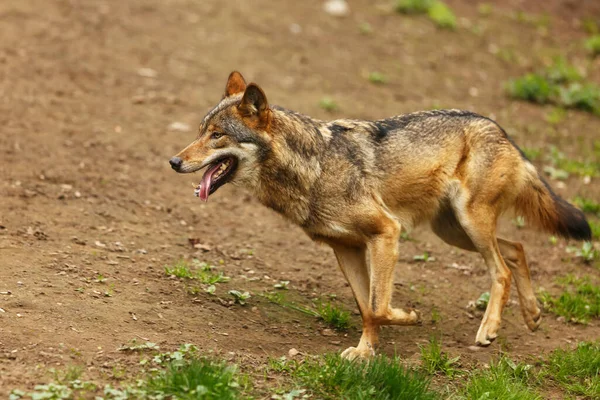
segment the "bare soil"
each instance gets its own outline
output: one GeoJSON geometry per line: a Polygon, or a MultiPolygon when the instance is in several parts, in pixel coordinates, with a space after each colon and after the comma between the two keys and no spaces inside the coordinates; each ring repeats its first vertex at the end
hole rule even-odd
{"type": "MultiPolygon", "coordinates": [[[[465,108],[496,119],[521,146],[546,148],[552,143],[572,159],[588,159],[594,142],[600,140],[600,118],[571,110],[564,121],[553,126],[544,119],[550,109],[507,99],[503,85],[506,80],[549,63],[554,54],[568,55],[579,67],[590,67],[590,79],[599,81],[599,64],[585,56],[581,18],[600,16],[600,3],[555,0],[542,2],[494,1],[492,15],[481,16],[471,0],[447,1],[459,17],[459,30],[452,32],[437,29],[426,17],[408,17],[390,12],[389,1],[350,1],[351,15],[340,19],[324,13],[320,1],[278,1],[229,2],[180,0],[112,1],[25,0],[0,2],[0,309],[0,397],[5,398],[12,388],[28,389],[49,379],[49,369],[82,364],[89,378],[112,383],[139,360],[116,349],[133,339],[153,341],[168,350],[188,342],[215,351],[246,366],[259,366],[269,356],[280,357],[293,347],[304,353],[338,352],[357,343],[360,333],[360,318],[353,313],[353,328],[347,333],[331,332],[311,317],[270,304],[259,295],[280,280],[290,280],[290,298],[309,306],[311,298],[333,294],[350,311],[356,306],[330,249],[312,243],[303,232],[235,187],[224,187],[205,204],[194,197],[192,183],[200,177],[179,175],[170,170],[168,159],[194,138],[194,130],[206,111],[219,100],[229,71],[237,69],[264,88],[271,102],[321,118],[351,117],[373,119],[433,107],[465,108]],[[233,280],[218,286],[216,296],[188,294],[184,282],[165,276],[164,267],[194,257],[214,264],[233,280]],[[514,17],[517,10],[550,16],[548,28],[514,17]],[[229,289],[248,290],[254,295],[247,306],[230,305],[229,289]],[[341,108],[331,115],[317,106],[323,96],[333,97],[341,108]],[[375,86],[365,78],[371,70],[386,74],[388,83],[375,86]],[[191,125],[190,133],[167,129],[173,121],[191,125]],[[368,21],[374,33],[362,35],[357,25],[368,21]],[[205,245],[204,250],[191,247],[190,238],[205,245]]],[[[445,349],[466,363],[487,362],[502,349],[515,358],[532,358],[572,343],[600,338],[598,320],[586,326],[566,324],[547,312],[539,332],[527,331],[514,295],[505,313],[500,338],[489,348],[472,350],[481,315],[466,310],[467,303],[489,289],[489,278],[480,256],[448,247],[425,228],[417,228],[402,245],[394,282],[394,303],[416,305],[426,317],[423,326],[384,328],[381,352],[413,357],[434,332],[442,335],[445,349]],[[428,251],[436,261],[414,262],[413,256],[428,251]],[[430,322],[434,308],[442,320],[430,322]]],[[[556,278],[567,273],[600,277],[600,269],[584,264],[566,252],[567,241],[551,245],[546,234],[516,227],[507,219],[500,224],[499,234],[525,243],[535,285],[559,294],[556,278]]],[[[586,185],[580,177],[572,177],[557,191],[568,200],[579,194],[600,201],[600,186],[595,178],[586,185]]]]}

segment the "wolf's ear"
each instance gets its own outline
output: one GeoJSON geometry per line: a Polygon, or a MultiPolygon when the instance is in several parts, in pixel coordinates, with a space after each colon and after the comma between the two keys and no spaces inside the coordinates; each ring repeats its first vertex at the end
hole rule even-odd
{"type": "Polygon", "coordinates": [[[269,109],[266,95],[260,87],[254,83],[250,83],[245,90],[241,103],[238,108],[243,117],[256,118],[261,122],[265,122],[268,116],[269,109]]]}
{"type": "Polygon", "coordinates": [[[227,97],[244,92],[247,86],[245,81],[242,75],[238,71],[234,71],[229,75],[225,90],[224,97],[227,97]]]}

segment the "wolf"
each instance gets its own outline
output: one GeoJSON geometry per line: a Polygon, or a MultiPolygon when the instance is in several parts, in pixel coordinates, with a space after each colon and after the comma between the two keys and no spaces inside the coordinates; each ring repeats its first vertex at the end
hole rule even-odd
{"type": "Polygon", "coordinates": [[[202,119],[196,139],[170,160],[171,167],[179,173],[191,173],[207,167],[195,192],[203,202],[228,182],[248,190],[264,205],[274,210],[302,228],[311,239],[327,244],[333,249],[341,270],[350,285],[362,317],[362,334],[358,345],[341,352],[344,359],[365,358],[375,355],[380,325],[418,325],[421,313],[414,309],[393,308],[391,304],[394,268],[399,254],[399,238],[402,230],[408,231],[418,224],[428,223],[435,234],[448,244],[481,254],[491,277],[490,298],[475,339],[476,345],[487,346],[497,337],[503,308],[508,300],[511,280],[515,282],[523,318],[529,330],[537,329],[541,321],[541,311],[537,304],[522,244],[496,236],[497,221],[504,212],[512,210],[526,218],[528,224],[555,235],[581,240],[590,240],[591,228],[582,212],[555,194],[536,169],[495,121],[469,111],[455,110],[422,111],[374,121],[346,119],[323,121],[268,103],[265,93],[256,83],[247,84],[240,72],[234,71],[229,75],[222,100],[202,119]]]}

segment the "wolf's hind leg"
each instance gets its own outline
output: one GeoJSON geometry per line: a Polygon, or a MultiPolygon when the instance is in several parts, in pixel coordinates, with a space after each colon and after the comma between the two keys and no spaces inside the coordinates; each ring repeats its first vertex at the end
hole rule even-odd
{"type": "Polygon", "coordinates": [[[483,257],[492,279],[492,286],[490,292],[490,299],[476,337],[476,343],[482,346],[488,346],[497,336],[497,332],[500,326],[502,311],[509,297],[511,278],[511,272],[505,263],[499,249],[495,234],[497,218],[497,212],[486,200],[468,199],[466,195],[453,206],[457,219],[477,250],[483,257]]]}
{"type": "Polygon", "coordinates": [[[529,267],[528,267],[523,247],[520,243],[498,238],[498,242],[501,253],[507,265],[512,271],[515,281],[519,297],[521,311],[526,324],[530,330],[535,331],[539,326],[541,322],[541,311],[538,305],[532,286],[529,267]]]}
{"type": "MultiPolygon", "coordinates": [[[[506,264],[513,274],[520,302],[520,307],[525,321],[530,330],[534,331],[538,328],[541,321],[541,312],[538,306],[531,283],[529,270],[522,245],[516,242],[512,242],[501,238],[497,238],[498,243],[501,254],[506,264]]],[[[444,241],[449,244],[468,251],[478,251],[470,238],[459,223],[452,209],[443,207],[439,214],[432,221],[431,226],[434,233],[444,241]]]]}

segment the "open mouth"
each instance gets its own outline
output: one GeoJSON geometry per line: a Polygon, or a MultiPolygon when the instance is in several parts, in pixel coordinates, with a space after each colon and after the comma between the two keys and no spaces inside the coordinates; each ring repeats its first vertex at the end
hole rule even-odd
{"type": "Polygon", "coordinates": [[[220,187],[229,181],[233,175],[237,166],[238,160],[234,157],[225,157],[210,164],[204,174],[199,185],[195,188],[195,195],[205,202],[208,201],[209,195],[215,192],[220,187]]]}

